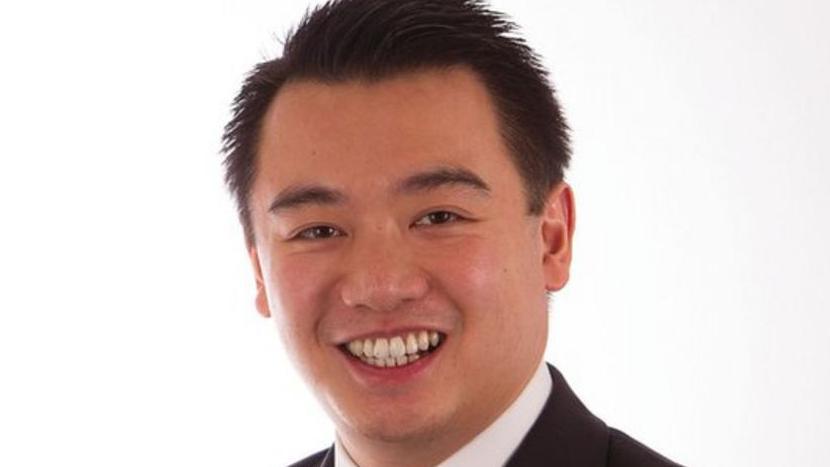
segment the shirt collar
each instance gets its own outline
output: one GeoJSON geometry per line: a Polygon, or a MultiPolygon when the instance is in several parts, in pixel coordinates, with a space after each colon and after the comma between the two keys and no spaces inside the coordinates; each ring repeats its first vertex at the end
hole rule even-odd
{"type": "MultiPolygon", "coordinates": [[[[530,429],[544,407],[552,388],[552,379],[543,359],[533,376],[515,401],[489,426],[458,451],[441,463],[438,467],[496,466],[504,465],[530,429]]],[[[351,458],[338,438],[335,439],[335,467],[358,467],[351,458]]]]}

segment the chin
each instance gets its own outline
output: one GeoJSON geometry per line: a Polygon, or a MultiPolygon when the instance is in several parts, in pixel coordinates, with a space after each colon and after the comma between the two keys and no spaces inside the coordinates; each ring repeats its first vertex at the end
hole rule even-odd
{"type": "Polygon", "coordinates": [[[349,409],[344,408],[340,413],[347,416],[341,418],[344,428],[349,431],[358,434],[362,437],[385,443],[418,442],[430,441],[440,436],[451,422],[452,418],[451,414],[432,404],[421,408],[417,405],[408,405],[390,404],[363,402],[367,404],[357,411],[351,410],[351,416],[344,412],[349,409]]]}

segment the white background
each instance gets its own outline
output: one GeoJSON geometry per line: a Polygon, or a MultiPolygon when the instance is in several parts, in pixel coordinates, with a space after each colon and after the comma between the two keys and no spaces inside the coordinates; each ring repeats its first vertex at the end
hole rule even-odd
{"type": "MultiPolygon", "coordinates": [[[[232,205],[221,181],[219,138],[243,74],[256,62],[278,53],[277,39],[300,17],[306,2],[265,1],[141,2],[15,2],[0,9],[0,465],[171,466],[281,466],[330,443],[333,429],[282,354],[275,330],[254,312],[252,281],[232,205]]],[[[820,0],[576,1],[501,1],[494,6],[513,15],[549,66],[573,130],[574,160],[569,176],[577,194],[578,222],[572,282],[554,301],[548,359],[558,365],[582,399],[600,417],[682,463],[697,466],[824,466],[830,464],[826,446],[830,435],[830,252],[828,130],[830,109],[830,5],[820,0]]]]}

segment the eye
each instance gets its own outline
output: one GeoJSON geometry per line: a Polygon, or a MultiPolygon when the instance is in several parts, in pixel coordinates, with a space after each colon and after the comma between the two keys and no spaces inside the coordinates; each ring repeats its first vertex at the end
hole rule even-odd
{"type": "Polygon", "coordinates": [[[449,211],[435,211],[427,214],[415,222],[414,225],[421,226],[436,225],[456,222],[462,219],[461,216],[449,211]]]}
{"type": "Polygon", "coordinates": [[[323,225],[317,225],[302,230],[292,237],[292,239],[305,240],[319,240],[342,236],[343,234],[341,231],[334,227],[323,225]]]}

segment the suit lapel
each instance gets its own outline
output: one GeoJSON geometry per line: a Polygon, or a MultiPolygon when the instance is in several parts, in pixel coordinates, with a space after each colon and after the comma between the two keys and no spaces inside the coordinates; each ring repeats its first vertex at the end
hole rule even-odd
{"type": "Polygon", "coordinates": [[[548,366],[553,382],[553,389],[540,415],[506,465],[508,467],[528,467],[545,466],[568,467],[574,466],[583,467],[601,467],[606,465],[608,444],[608,428],[602,421],[589,412],[572,391],[559,371],[549,364],[548,366]]]}

